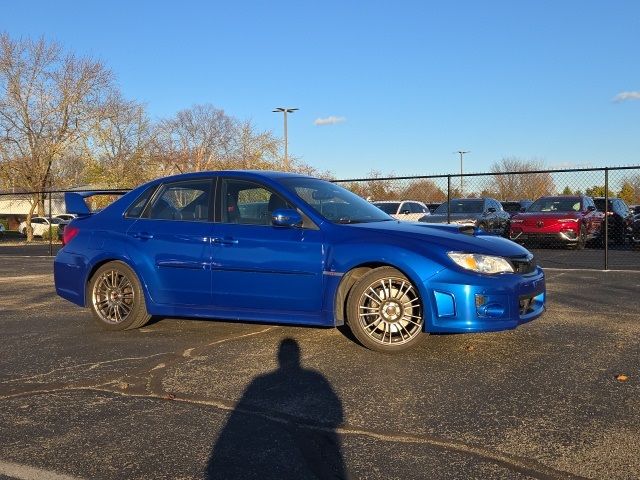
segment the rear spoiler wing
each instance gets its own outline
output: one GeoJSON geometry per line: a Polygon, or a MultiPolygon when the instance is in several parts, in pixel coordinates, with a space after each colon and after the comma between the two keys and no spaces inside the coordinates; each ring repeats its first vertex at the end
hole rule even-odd
{"type": "Polygon", "coordinates": [[[65,199],[66,212],[72,214],[79,216],[87,216],[93,213],[86,201],[90,197],[101,195],[123,195],[129,192],[129,190],[97,190],[93,191],[73,192],[65,192],[64,200],[65,199]]]}

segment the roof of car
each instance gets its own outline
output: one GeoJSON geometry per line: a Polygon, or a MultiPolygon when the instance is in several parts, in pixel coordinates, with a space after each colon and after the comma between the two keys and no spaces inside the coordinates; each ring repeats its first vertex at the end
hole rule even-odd
{"type": "Polygon", "coordinates": [[[158,179],[160,181],[187,179],[225,175],[232,175],[240,177],[253,178],[259,177],[272,179],[285,178],[315,178],[308,175],[295,172],[268,171],[266,170],[214,170],[212,171],[208,171],[194,172],[179,174],[158,179]]]}

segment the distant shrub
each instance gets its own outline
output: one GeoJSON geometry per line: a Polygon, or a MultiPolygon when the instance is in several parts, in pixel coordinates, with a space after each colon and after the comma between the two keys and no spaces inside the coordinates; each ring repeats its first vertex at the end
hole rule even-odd
{"type": "Polygon", "coordinates": [[[60,228],[56,225],[52,225],[51,229],[46,229],[43,233],[42,238],[45,240],[49,240],[50,231],[51,233],[51,237],[54,241],[58,239],[58,228],[60,228]]]}

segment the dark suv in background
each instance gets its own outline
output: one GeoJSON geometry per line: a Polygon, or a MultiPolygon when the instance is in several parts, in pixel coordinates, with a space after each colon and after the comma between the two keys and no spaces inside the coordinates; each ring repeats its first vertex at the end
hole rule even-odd
{"type": "MultiPolygon", "coordinates": [[[[607,211],[608,223],[609,240],[618,245],[624,244],[627,238],[631,237],[633,226],[633,212],[621,198],[609,198],[607,211]]],[[[605,197],[595,197],[593,200],[598,210],[605,213],[605,197]]],[[[604,222],[602,228],[602,237],[604,234],[604,222]]]]}
{"type": "Polygon", "coordinates": [[[518,201],[504,201],[500,202],[504,210],[512,217],[516,214],[522,212],[534,202],[530,200],[520,200],[518,201]]]}
{"type": "Polygon", "coordinates": [[[446,223],[449,221],[454,224],[478,227],[490,233],[503,236],[507,236],[509,231],[509,214],[505,212],[501,205],[496,199],[486,198],[470,198],[452,199],[451,202],[444,202],[430,215],[425,216],[419,219],[420,222],[433,223],[446,223]]]}

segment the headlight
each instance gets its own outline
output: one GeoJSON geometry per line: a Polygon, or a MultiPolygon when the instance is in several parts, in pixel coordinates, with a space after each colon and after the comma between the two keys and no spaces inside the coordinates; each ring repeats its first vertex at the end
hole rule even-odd
{"type": "Polygon", "coordinates": [[[573,218],[568,218],[566,219],[559,219],[559,222],[571,222],[576,223],[580,220],[573,218]]]}
{"type": "Polygon", "coordinates": [[[448,256],[458,265],[466,269],[486,274],[509,273],[514,272],[512,265],[504,258],[496,256],[492,256],[479,254],[448,252],[448,256]]]}

